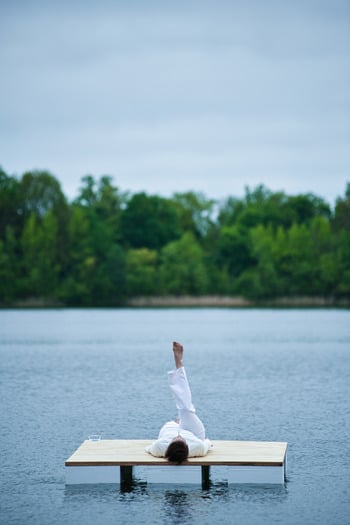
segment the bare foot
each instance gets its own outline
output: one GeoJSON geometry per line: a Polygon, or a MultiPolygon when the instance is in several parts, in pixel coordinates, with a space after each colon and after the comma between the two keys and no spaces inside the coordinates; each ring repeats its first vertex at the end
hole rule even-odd
{"type": "Polygon", "coordinates": [[[181,368],[183,365],[182,358],[183,360],[183,351],[184,351],[183,347],[180,343],[176,342],[173,342],[173,350],[176,368],[181,368]]]}

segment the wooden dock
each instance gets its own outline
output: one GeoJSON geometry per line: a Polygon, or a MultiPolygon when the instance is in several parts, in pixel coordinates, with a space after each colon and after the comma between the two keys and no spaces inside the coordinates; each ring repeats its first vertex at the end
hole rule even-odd
{"type": "Polygon", "coordinates": [[[212,446],[207,455],[203,457],[191,458],[179,466],[173,465],[163,458],[156,458],[145,452],[145,447],[151,444],[153,440],[101,440],[95,441],[87,440],[65,461],[66,484],[103,483],[120,483],[140,478],[149,483],[198,483],[207,484],[210,479],[210,468],[216,468],[223,480],[229,483],[284,483],[286,478],[287,442],[227,441],[212,440],[212,446]]]}

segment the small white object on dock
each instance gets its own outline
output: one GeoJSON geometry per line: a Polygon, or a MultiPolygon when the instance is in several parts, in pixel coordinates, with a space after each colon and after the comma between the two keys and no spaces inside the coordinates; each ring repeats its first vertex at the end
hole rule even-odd
{"type": "Polygon", "coordinates": [[[190,458],[184,463],[178,466],[170,464],[166,459],[153,457],[145,451],[145,447],[151,444],[153,440],[102,440],[96,441],[86,440],[82,444],[65,463],[66,477],[66,484],[105,483],[120,483],[124,481],[131,481],[133,473],[141,473],[141,477],[148,483],[179,483],[183,484],[194,483],[200,483],[205,484],[209,482],[209,468],[217,467],[224,481],[231,483],[245,483],[280,484],[285,482],[286,476],[287,442],[227,441],[214,440],[207,455],[203,457],[190,458]]]}

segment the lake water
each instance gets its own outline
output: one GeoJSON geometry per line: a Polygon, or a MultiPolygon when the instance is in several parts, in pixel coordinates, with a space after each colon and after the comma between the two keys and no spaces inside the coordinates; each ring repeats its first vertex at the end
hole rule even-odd
{"type": "Polygon", "coordinates": [[[1,523],[6,524],[203,524],[349,524],[350,515],[350,311],[333,309],[204,309],[120,309],[0,310],[1,490],[1,523]],[[173,401],[168,390],[166,372],[173,366],[171,343],[174,338],[184,343],[186,365],[198,413],[205,423],[208,436],[213,439],[288,441],[288,481],[282,486],[228,485],[215,476],[210,487],[152,486],[137,482],[131,490],[123,491],[117,486],[64,486],[64,462],[90,434],[101,434],[102,438],[131,439],[155,438],[162,423],[175,415],[173,401]]]}

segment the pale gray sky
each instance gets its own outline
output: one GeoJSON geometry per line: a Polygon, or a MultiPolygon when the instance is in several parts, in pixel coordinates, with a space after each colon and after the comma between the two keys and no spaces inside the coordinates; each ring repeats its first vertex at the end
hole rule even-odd
{"type": "Polygon", "coordinates": [[[253,187],[261,182],[273,190],[283,190],[291,194],[313,191],[333,204],[336,196],[344,194],[346,182],[350,180],[350,1],[330,0],[146,1],[69,1],[0,0],[0,164],[7,173],[19,175],[29,169],[48,169],[59,179],[68,198],[76,196],[83,174],[111,174],[120,190],[141,191],[163,195],[190,190],[203,191],[210,197],[241,196],[246,185],[253,187]]]}

